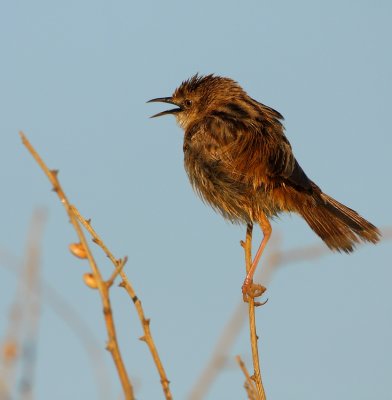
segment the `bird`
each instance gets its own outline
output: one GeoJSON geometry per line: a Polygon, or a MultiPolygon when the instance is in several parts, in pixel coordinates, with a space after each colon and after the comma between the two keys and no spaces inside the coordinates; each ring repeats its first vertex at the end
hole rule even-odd
{"type": "Polygon", "coordinates": [[[160,102],[172,104],[174,108],[155,114],[151,118],[167,115],[174,115],[178,124],[184,131],[183,151],[184,155],[184,166],[192,187],[202,200],[228,220],[234,223],[243,223],[251,226],[259,224],[263,237],[242,286],[242,291],[245,301],[248,296],[257,297],[266,289],[255,290],[261,286],[253,283],[253,277],[259,261],[270,238],[272,231],[270,220],[285,212],[299,214],[332,251],[351,253],[360,242],[378,243],[381,236],[379,229],[352,209],[342,204],[322,191],[306,174],[294,156],[291,145],[286,136],[283,122],[284,118],[278,111],[251,98],[235,80],[213,74],[205,75],[197,74],[182,82],[170,97],[153,98],[147,102],[160,102]]]}

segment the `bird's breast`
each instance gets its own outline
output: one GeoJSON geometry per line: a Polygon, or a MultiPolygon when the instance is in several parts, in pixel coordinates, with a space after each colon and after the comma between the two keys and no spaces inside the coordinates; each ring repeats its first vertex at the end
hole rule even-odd
{"type": "Polygon", "coordinates": [[[191,142],[184,142],[184,165],[191,184],[197,194],[201,197],[203,201],[209,204],[216,210],[226,218],[234,222],[250,222],[256,220],[258,215],[261,211],[269,215],[274,213],[268,194],[262,187],[255,188],[245,180],[239,179],[226,163],[215,157],[211,148],[195,145],[191,142]]]}

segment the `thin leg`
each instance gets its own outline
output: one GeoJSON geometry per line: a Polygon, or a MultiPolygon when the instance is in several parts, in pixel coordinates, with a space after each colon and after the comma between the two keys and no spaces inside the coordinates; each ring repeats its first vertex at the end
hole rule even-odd
{"type": "Polygon", "coordinates": [[[253,282],[253,277],[260,259],[270,237],[271,236],[272,228],[270,223],[266,216],[262,214],[259,219],[259,224],[263,233],[263,239],[261,242],[254,259],[251,267],[247,274],[242,287],[242,291],[245,296],[251,287],[253,282]]]}

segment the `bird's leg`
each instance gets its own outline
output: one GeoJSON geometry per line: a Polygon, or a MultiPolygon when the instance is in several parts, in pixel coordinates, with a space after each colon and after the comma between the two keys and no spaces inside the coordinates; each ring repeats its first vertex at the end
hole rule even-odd
{"type": "Polygon", "coordinates": [[[263,286],[254,284],[253,281],[253,277],[260,259],[269,239],[271,235],[272,229],[271,225],[267,217],[263,213],[259,219],[259,224],[263,233],[263,238],[257,251],[253,261],[251,267],[247,273],[246,277],[242,286],[242,291],[245,302],[248,296],[254,298],[262,295],[266,289],[263,286]]]}

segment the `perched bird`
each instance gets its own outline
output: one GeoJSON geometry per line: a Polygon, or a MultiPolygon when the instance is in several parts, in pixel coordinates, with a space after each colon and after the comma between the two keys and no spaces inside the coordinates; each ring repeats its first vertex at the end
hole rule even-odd
{"type": "Polygon", "coordinates": [[[302,216],[311,228],[326,244],[331,250],[349,253],[353,251],[357,242],[378,242],[380,238],[380,231],[356,212],[324,193],[305,173],[294,157],[291,146],[285,135],[282,123],[283,117],[279,112],[253,99],[232,79],[213,75],[201,76],[197,74],[184,82],[176,89],[171,97],[155,98],[148,102],[161,102],[173,104],[177,107],[151,116],[155,117],[171,114],[175,116],[178,123],[185,133],[183,147],[185,168],[192,186],[202,199],[230,221],[250,224],[259,223],[264,236],[242,287],[244,296],[252,291],[254,272],[272,231],[269,219],[283,212],[295,212],[302,216]]]}

